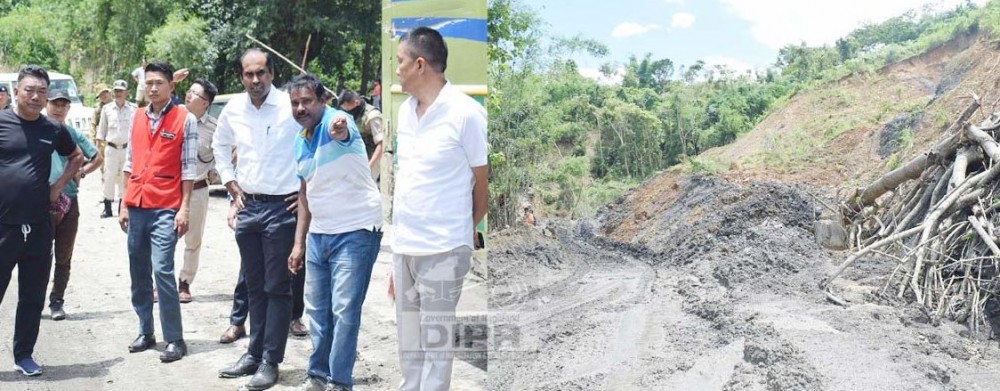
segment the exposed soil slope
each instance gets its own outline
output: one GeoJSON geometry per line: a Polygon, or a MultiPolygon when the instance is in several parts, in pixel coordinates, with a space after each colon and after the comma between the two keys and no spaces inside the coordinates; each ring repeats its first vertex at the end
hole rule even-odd
{"type": "Polygon", "coordinates": [[[825,209],[818,200],[832,202],[839,191],[864,184],[929,146],[967,104],[970,91],[980,95],[984,106],[973,122],[998,109],[1000,49],[995,43],[977,36],[964,36],[924,54],[883,68],[872,74],[856,75],[800,92],[735,143],[702,153],[697,159],[716,169],[717,177],[692,176],[680,167],[658,174],[601,212],[594,221],[542,221],[539,228],[525,227],[495,234],[490,255],[491,314],[496,325],[514,330],[514,340],[492,341],[498,353],[490,364],[489,388],[500,390],[668,389],[716,390],[1000,390],[1000,347],[952,322],[935,327],[919,308],[877,294],[893,264],[887,260],[865,259],[838,280],[835,289],[851,302],[847,308],[828,303],[816,283],[847,255],[826,250],[816,244],[811,224],[825,209]]]}

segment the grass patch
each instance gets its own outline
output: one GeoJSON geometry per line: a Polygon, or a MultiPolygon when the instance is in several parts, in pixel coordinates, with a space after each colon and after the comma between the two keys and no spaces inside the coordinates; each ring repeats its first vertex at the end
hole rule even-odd
{"type": "Polygon", "coordinates": [[[819,143],[817,139],[804,129],[800,127],[795,127],[788,132],[769,137],[765,142],[765,152],[762,153],[760,162],[766,167],[782,172],[786,172],[800,168],[814,155],[814,152],[819,143]]]}

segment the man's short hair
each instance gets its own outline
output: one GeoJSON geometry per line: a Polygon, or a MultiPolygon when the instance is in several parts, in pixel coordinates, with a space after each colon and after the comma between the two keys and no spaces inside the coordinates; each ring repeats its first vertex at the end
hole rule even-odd
{"type": "Polygon", "coordinates": [[[242,78],[243,70],[243,61],[248,54],[255,53],[260,53],[264,55],[266,59],[266,67],[272,75],[275,73],[275,64],[272,56],[267,52],[255,47],[251,47],[242,54],[237,62],[235,70],[236,70],[238,76],[242,78]]]}
{"type": "Polygon", "coordinates": [[[325,88],[320,80],[314,74],[308,73],[297,75],[283,87],[285,91],[290,93],[295,90],[302,88],[306,88],[313,91],[318,99],[322,99],[325,88]]]}
{"type": "Polygon", "coordinates": [[[429,64],[439,72],[444,74],[447,64],[448,51],[447,46],[441,34],[437,31],[428,27],[419,27],[402,35],[400,39],[400,43],[407,43],[411,57],[415,59],[421,56],[429,64]]]}
{"type": "Polygon", "coordinates": [[[198,78],[191,83],[193,84],[197,84],[201,86],[203,90],[206,99],[210,105],[214,102],[214,99],[218,93],[218,89],[214,84],[207,80],[203,78],[198,78]]]}
{"type": "Polygon", "coordinates": [[[171,65],[165,62],[154,61],[146,65],[143,72],[154,72],[159,73],[163,75],[167,81],[173,81],[173,76],[174,70],[171,65]]]}
{"type": "Polygon", "coordinates": [[[50,79],[48,73],[44,69],[37,65],[30,64],[24,66],[19,70],[18,77],[17,81],[20,82],[24,78],[30,76],[36,77],[44,80],[47,87],[50,83],[50,79]]]}
{"type": "Polygon", "coordinates": [[[338,99],[338,104],[342,104],[359,100],[360,96],[355,92],[353,90],[345,89],[341,94],[338,99]]]}

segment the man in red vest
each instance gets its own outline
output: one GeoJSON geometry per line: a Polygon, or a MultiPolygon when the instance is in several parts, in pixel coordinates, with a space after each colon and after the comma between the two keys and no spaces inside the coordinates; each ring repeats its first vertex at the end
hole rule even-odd
{"type": "Polygon", "coordinates": [[[150,104],[144,110],[137,110],[133,119],[124,172],[126,182],[124,205],[119,212],[120,227],[128,234],[132,303],[139,318],[139,335],[129,346],[129,352],[141,352],[155,346],[153,315],[153,279],[159,289],[159,311],[163,336],[167,344],[160,356],[162,362],[173,362],[182,358],[187,350],[183,337],[179,298],[174,271],[174,253],[177,241],[188,231],[189,202],[194,180],[197,176],[196,168],[197,144],[197,119],[183,107],[172,103],[171,98],[174,89],[173,70],[169,63],[153,62],[145,66],[144,93],[150,104]]]}

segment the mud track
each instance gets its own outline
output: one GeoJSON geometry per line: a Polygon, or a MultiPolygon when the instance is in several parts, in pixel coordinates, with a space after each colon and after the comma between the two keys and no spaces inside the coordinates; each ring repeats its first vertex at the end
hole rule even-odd
{"type": "Polygon", "coordinates": [[[650,216],[633,240],[622,244],[600,235],[630,215],[620,204],[592,222],[543,221],[543,229],[526,227],[496,234],[490,255],[491,315],[495,326],[510,330],[506,337],[493,340],[487,387],[497,390],[590,390],[594,389],[751,390],[1000,390],[1000,372],[996,367],[1000,354],[995,341],[976,340],[960,325],[931,326],[918,309],[880,299],[876,294],[878,279],[857,272],[837,288],[851,293],[852,305],[847,308],[827,304],[815,284],[843,256],[818,247],[810,231],[815,212],[810,197],[797,188],[771,183],[757,183],[741,186],[710,178],[691,178],[681,182],[678,197],[660,216],[650,216]]]}

